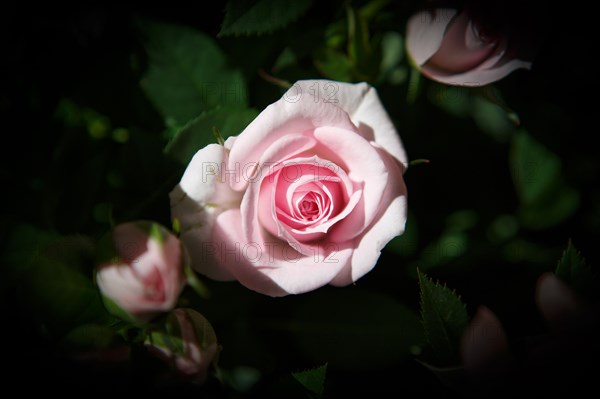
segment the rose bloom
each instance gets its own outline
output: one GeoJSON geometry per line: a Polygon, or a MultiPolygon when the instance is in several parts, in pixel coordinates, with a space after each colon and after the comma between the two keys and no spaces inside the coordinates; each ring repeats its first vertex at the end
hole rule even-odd
{"type": "Polygon", "coordinates": [[[198,384],[203,384],[206,380],[210,367],[216,362],[219,349],[215,332],[209,322],[200,314],[192,309],[180,309],[174,310],[168,319],[170,333],[175,336],[163,338],[160,333],[151,334],[144,343],[150,352],[167,363],[185,379],[198,384]]]}
{"type": "Polygon", "coordinates": [[[459,12],[453,9],[438,8],[434,10],[419,12],[410,18],[407,25],[406,41],[407,51],[412,62],[425,76],[444,84],[473,86],[484,85],[499,80],[515,70],[521,68],[530,69],[532,62],[519,57],[529,58],[532,51],[530,42],[533,35],[522,34],[518,37],[510,37],[499,28],[486,25],[477,16],[466,11],[459,12]]]}
{"type": "Polygon", "coordinates": [[[365,83],[351,84],[320,80],[298,81],[280,100],[270,105],[237,136],[228,138],[223,145],[211,144],[197,152],[186,169],[180,183],[171,193],[172,216],[181,222],[181,238],[190,255],[193,267],[202,274],[217,280],[237,280],[250,289],[272,296],[303,293],[328,284],[344,286],[354,282],[372,269],[386,243],[403,232],[406,219],[406,190],[403,178],[407,160],[401,141],[375,90],[365,83]]]}
{"type": "Polygon", "coordinates": [[[104,248],[105,260],[100,262],[96,276],[97,283],[107,305],[110,310],[113,303],[134,320],[146,321],[159,313],[172,310],[184,286],[183,260],[184,254],[179,240],[165,228],[153,222],[140,221],[117,225],[105,244],[109,248],[104,248]]]}

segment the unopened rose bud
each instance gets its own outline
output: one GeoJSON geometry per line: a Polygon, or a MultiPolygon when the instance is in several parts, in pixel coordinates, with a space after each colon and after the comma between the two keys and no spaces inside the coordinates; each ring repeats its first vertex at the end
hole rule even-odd
{"type": "Polygon", "coordinates": [[[216,364],[217,356],[219,348],[215,332],[209,322],[199,313],[191,309],[176,309],[170,315],[167,321],[167,332],[155,332],[151,333],[145,343],[149,351],[169,364],[185,379],[198,384],[204,383],[212,365],[216,364]]]}
{"type": "Polygon", "coordinates": [[[508,29],[502,29],[502,24],[493,23],[481,17],[475,9],[461,11],[453,9],[438,8],[430,11],[423,11],[412,16],[408,21],[406,37],[407,49],[412,62],[426,77],[445,84],[463,86],[481,86],[497,81],[519,68],[530,69],[537,44],[540,39],[541,32],[519,32],[519,34],[509,34],[508,29]]]}
{"type": "Polygon", "coordinates": [[[178,239],[164,227],[152,222],[141,221],[117,225],[106,241],[101,244],[101,252],[104,258],[99,263],[96,278],[108,309],[120,316],[138,321],[147,321],[159,313],[171,310],[175,305],[185,283],[183,268],[184,253],[178,239]]]}

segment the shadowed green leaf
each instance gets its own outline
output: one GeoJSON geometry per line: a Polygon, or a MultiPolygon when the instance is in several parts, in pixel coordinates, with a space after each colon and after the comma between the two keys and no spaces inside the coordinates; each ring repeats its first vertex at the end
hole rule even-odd
{"type": "Polygon", "coordinates": [[[213,132],[213,128],[217,127],[222,138],[226,138],[230,136],[239,134],[258,114],[257,110],[252,109],[233,107],[224,107],[205,112],[191,121],[177,132],[173,138],[167,145],[163,151],[184,165],[188,164],[196,152],[207,145],[216,142],[213,132]]]}
{"type": "Polygon", "coordinates": [[[513,136],[510,160],[512,176],[521,204],[519,215],[525,227],[540,229],[550,227],[567,219],[578,207],[580,198],[579,193],[567,185],[561,171],[561,162],[559,157],[533,138],[526,131],[522,130],[513,136]]]}
{"type": "Polygon", "coordinates": [[[106,326],[94,324],[84,324],[75,328],[68,333],[63,340],[63,345],[71,349],[79,350],[100,349],[106,349],[112,344],[116,335],[113,329],[106,326]]]}
{"type": "Polygon", "coordinates": [[[117,304],[110,298],[106,296],[102,295],[102,300],[105,308],[107,312],[116,317],[124,321],[133,325],[142,325],[143,323],[139,321],[131,314],[122,308],[117,304]]]}
{"type": "Polygon", "coordinates": [[[555,270],[555,275],[567,283],[577,292],[586,299],[591,299],[597,295],[597,278],[593,273],[590,267],[580,253],[574,246],[570,240],[555,270]]]}
{"type": "MultiPolygon", "coordinates": [[[[436,82],[429,82],[427,94],[430,102],[452,115],[459,117],[467,117],[473,110],[472,106],[473,98],[471,91],[467,87],[442,85],[436,82]]],[[[413,74],[418,73],[413,70],[413,74]]]]}
{"type": "Polygon", "coordinates": [[[225,105],[245,106],[247,101],[246,87],[241,73],[229,67],[224,55],[212,39],[205,34],[187,27],[171,25],[142,19],[138,25],[144,36],[144,44],[148,54],[149,64],[147,71],[141,82],[142,87],[150,99],[170,125],[180,126],[205,111],[225,105]]]}
{"type": "Polygon", "coordinates": [[[327,367],[327,362],[324,365],[308,370],[300,372],[295,372],[291,375],[301,384],[312,393],[319,397],[323,395],[324,386],[325,382],[327,367]]]}
{"type": "Polygon", "coordinates": [[[208,289],[204,283],[197,276],[195,271],[191,268],[189,264],[185,264],[184,267],[184,272],[186,277],[187,283],[200,297],[206,299],[210,297],[210,293],[208,289]]]}
{"type": "Polygon", "coordinates": [[[516,129],[515,124],[509,117],[510,114],[504,109],[497,104],[492,102],[485,98],[478,96],[473,96],[472,101],[472,116],[476,124],[481,130],[500,142],[505,142],[516,129]]]}
{"type": "Polygon", "coordinates": [[[379,75],[382,57],[381,38],[380,34],[370,38],[369,29],[369,22],[366,16],[349,6],[346,6],[348,26],[348,34],[347,53],[350,60],[354,67],[355,75],[358,80],[367,80],[374,79],[379,75]]]}
{"type": "Polygon", "coordinates": [[[10,239],[7,253],[4,258],[9,268],[11,285],[16,288],[19,304],[25,310],[32,313],[34,319],[44,324],[47,329],[58,336],[65,334],[76,326],[87,323],[103,323],[108,317],[102,305],[99,293],[92,280],[91,274],[94,246],[88,237],[76,235],[68,236],[61,236],[27,225],[22,225],[15,229],[10,239]]]}
{"type": "Polygon", "coordinates": [[[91,279],[85,276],[70,265],[48,258],[41,258],[36,260],[35,273],[32,273],[29,285],[32,303],[40,316],[52,330],[60,333],[82,323],[100,321],[104,320],[106,315],[101,302],[99,292],[93,284],[91,279]]]}
{"type": "Polygon", "coordinates": [[[433,350],[439,364],[443,366],[447,366],[459,364],[459,360],[458,351],[462,334],[469,321],[465,306],[458,295],[447,287],[432,281],[424,274],[418,271],[418,276],[421,293],[421,312],[423,325],[426,337],[433,350]]]}
{"type": "Polygon", "coordinates": [[[345,82],[352,82],[354,78],[354,66],[349,58],[344,54],[336,50],[328,48],[325,48],[317,52],[314,63],[316,68],[326,77],[330,79],[345,82]]]}
{"type": "Polygon", "coordinates": [[[407,357],[424,342],[418,316],[410,308],[384,295],[354,289],[314,292],[302,302],[284,327],[294,334],[303,350],[317,361],[327,362],[332,367],[348,369],[367,370],[397,363],[407,357]]]}
{"type": "Polygon", "coordinates": [[[392,84],[399,84],[403,83],[407,76],[407,72],[405,68],[400,66],[404,53],[404,41],[402,35],[397,32],[391,31],[386,33],[382,36],[381,43],[382,57],[380,67],[380,78],[385,79],[392,84]]]}
{"type": "Polygon", "coordinates": [[[260,0],[254,1],[234,0],[230,0],[227,4],[223,23],[218,36],[241,35],[255,35],[269,33],[282,28],[294,21],[305,13],[312,4],[312,0],[260,0]]]}

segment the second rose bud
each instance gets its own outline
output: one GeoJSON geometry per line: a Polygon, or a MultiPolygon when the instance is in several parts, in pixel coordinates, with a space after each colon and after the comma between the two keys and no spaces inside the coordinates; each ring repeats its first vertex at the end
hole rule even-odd
{"type": "Polygon", "coordinates": [[[184,268],[186,255],[177,237],[164,227],[156,223],[148,221],[138,221],[117,225],[112,231],[100,244],[99,252],[100,256],[97,269],[96,279],[107,309],[112,313],[131,321],[146,322],[160,313],[169,311],[175,307],[178,298],[185,284],[184,268]]]}

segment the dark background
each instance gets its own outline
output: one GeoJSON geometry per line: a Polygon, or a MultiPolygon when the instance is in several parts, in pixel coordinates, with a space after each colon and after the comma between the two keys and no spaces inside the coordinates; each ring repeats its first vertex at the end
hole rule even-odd
{"type": "MultiPolygon", "coordinates": [[[[507,247],[488,240],[488,227],[498,214],[516,214],[519,206],[508,164],[509,145],[484,134],[470,118],[457,118],[438,107],[423,93],[413,105],[405,103],[407,85],[379,87],[380,95],[395,122],[411,159],[428,158],[431,164],[411,168],[405,176],[409,194],[409,222],[418,225],[418,238],[407,253],[384,250],[379,265],[359,282],[359,289],[389,295],[418,311],[418,284],[409,270],[419,263],[427,246],[442,235],[447,216],[461,209],[476,213],[478,222],[468,233],[470,244],[466,253],[426,272],[458,291],[472,316],[479,305],[486,305],[498,315],[517,354],[527,354],[534,339],[547,333],[533,299],[535,282],[543,271],[552,271],[570,238],[592,267],[598,263],[597,240],[600,224],[600,200],[596,118],[598,85],[596,15],[580,3],[501,3],[482,6],[498,19],[516,17],[531,28],[548,27],[532,71],[517,71],[496,84],[508,105],[517,112],[531,135],[560,157],[566,182],[580,193],[580,206],[569,218],[553,226],[539,230],[519,228],[517,237],[531,244],[517,260],[506,260],[507,247]]],[[[181,167],[157,156],[161,155],[163,122],[138,85],[145,68],[144,50],[132,23],[139,15],[193,27],[215,38],[223,17],[221,6],[209,11],[204,5],[174,7],[84,5],[65,7],[23,5],[6,7],[0,15],[0,112],[4,139],[0,178],[4,195],[1,237],[6,244],[15,225],[28,223],[63,234],[86,234],[97,239],[107,228],[106,222],[93,216],[97,203],[112,203],[115,217],[124,220],[133,214],[169,224],[167,197],[151,199],[133,213],[128,212],[144,199],[148,188],[177,182],[181,167]],[[56,116],[57,106],[64,97],[109,117],[114,126],[134,127],[131,141],[143,143],[141,147],[92,140],[67,127],[56,116]],[[122,171],[123,185],[110,187],[103,175],[114,168],[122,171]],[[145,162],[145,173],[140,176],[136,162],[145,162]]],[[[45,341],[9,279],[2,279],[2,328],[8,337],[3,341],[8,354],[1,360],[10,371],[7,380],[24,391],[34,390],[117,393],[122,390],[147,393],[201,393],[208,396],[238,395],[211,384],[202,389],[183,383],[159,382],[142,367],[81,365],[66,358],[57,344],[45,341]]],[[[280,97],[281,91],[256,75],[257,68],[269,68],[291,35],[301,31],[302,24],[324,25],[340,17],[340,2],[316,2],[300,22],[285,29],[287,33],[248,38],[215,39],[232,64],[243,69],[248,82],[249,104],[259,110],[280,97]]],[[[521,371],[506,391],[553,394],[591,384],[596,362],[597,339],[592,330],[569,339],[578,343],[575,349],[548,345],[546,361],[521,371]]],[[[325,397],[390,392],[397,396],[411,392],[455,396],[428,370],[410,359],[393,366],[355,371],[330,367],[325,397]]],[[[315,361],[296,349],[286,352],[290,339],[287,335],[258,330],[263,344],[268,372],[253,394],[262,397],[288,392],[284,373],[313,366],[315,361]]],[[[243,292],[241,288],[210,286],[234,307],[236,302],[248,300],[255,325],[285,317],[290,306],[309,299],[299,297],[274,300],[243,292]]],[[[213,323],[224,348],[222,364],[235,365],[236,355],[227,339],[236,340],[236,330],[227,324],[245,315],[237,312],[232,321],[209,306],[205,314],[213,323]]],[[[421,2],[388,6],[394,17],[387,23],[403,34],[405,21],[421,2]]],[[[309,60],[304,60],[288,78],[320,77],[309,60]]],[[[154,360],[139,353],[140,362],[152,370],[154,360]]],[[[313,295],[326,298],[337,290],[324,288],[313,295]]]]}

